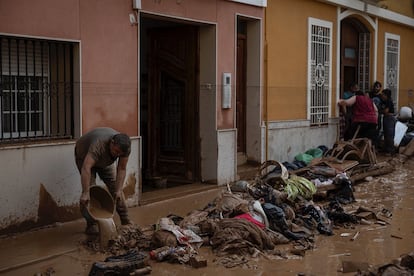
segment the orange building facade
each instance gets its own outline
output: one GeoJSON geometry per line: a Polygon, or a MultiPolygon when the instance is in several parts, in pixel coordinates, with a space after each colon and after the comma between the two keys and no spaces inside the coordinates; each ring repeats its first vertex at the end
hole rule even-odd
{"type": "Polygon", "coordinates": [[[266,123],[266,153],[268,159],[292,161],[295,155],[320,145],[331,147],[335,141],[339,139],[337,102],[352,83],[357,82],[362,90],[369,91],[376,80],[380,81],[384,88],[390,88],[397,110],[403,105],[413,105],[413,82],[410,78],[410,68],[414,58],[412,47],[414,36],[414,23],[412,1],[312,1],[299,0],[295,1],[270,1],[266,9],[266,29],[265,33],[266,61],[266,90],[264,94],[266,98],[263,116],[266,123]]]}

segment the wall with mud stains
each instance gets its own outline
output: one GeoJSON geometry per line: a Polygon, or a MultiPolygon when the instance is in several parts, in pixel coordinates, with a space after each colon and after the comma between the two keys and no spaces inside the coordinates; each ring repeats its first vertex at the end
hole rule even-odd
{"type": "MultiPolygon", "coordinates": [[[[80,176],[74,161],[74,141],[51,144],[45,144],[26,146],[2,148],[0,163],[1,186],[0,201],[3,205],[0,209],[0,234],[15,232],[53,223],[69,221],[81,217],[79,210],[79,198],[81,193],[80,176]]],[[[124,190],[128,206],[138,205],[138,190],[137,179],[139,179],[139,161],[138,156],[139,140],[132,137],[132,147],[127,169],[127,178],[124,185],[124,190]]],[[[102,185],[101,180],[96,183],[102,185]]]]}

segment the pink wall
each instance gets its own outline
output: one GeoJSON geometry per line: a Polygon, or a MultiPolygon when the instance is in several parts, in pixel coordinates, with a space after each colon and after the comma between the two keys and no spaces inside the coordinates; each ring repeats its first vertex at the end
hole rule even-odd
{"type": "Polygon", "coordinates": [[[137,106],[138,102],[137,79],[137,25],[130,25],[129,14],[133,12],[131,0],[66,0],[62,1],[52,0],[1,0],[0,5],[0,32],[15,35],[23,35],[65,40],[76,40],[81,42],[82,104],[83,132],[97,126],[110,126],[132,135],[138,135],[138,113],[137,106]]]}
{"type": "MultiPolygon", "coordinates": [[[[131,25],[129,18],[129,13],[134,13],[131,0],[25,0],[1,0],[0,5],[0,33],[81,41],[82,104],[83,132],[98,126],[110,126],[130,135],[138,135],[138,56],[137,25],[131,25]]],[[[218,35],[218,54],[217,79],[220,86],[222,72],[230,72],[235,76],[235,19],[236,13],[262,18],[264,12],[262,8],[221,0],[161,1],[142,0],[142,7],[143,11],[196,20],[217,23],[218,35]]],[[[218,125],[220,129],[234,127],[233,110],[222,110],[220,100],[222,95],[218,95],[217,111],[218,125]]]]}
{"type": "Polygon", "coordinates": [[[137,29],[137,25],[131,25],[128,14],[133,12],[131,1],[107,0],[88,0],[81,1],[80,30],[82,53],[83,110],[83,130],[86,131],[97,126],[110,126],[130,135],[138,135],[138,98],[137,29]]]}
{"type": "Polygon", "coordinates": [[[57,1],[55,0],[2,0],[0,3],[0,32],[23,35],[38,36],[71,39],[79,39],[80,32],[79,11],[79,0],[73,0],[57,1]]]}
{"type": "MultiPolygon", "coordinates": [[[[200,21],[204,21],[208,22],[217,23],[218,54],[217,59],[218,63],[217,68],[217,84],[221,85],[223,72],[228,72],[232,73],[233,88],[235,77],[235,31],[236,13],[257,18],[263,18],[264,14],[264,9],[259,7],[232,2],[225,0],[202,0],[180,1],[149,1],[142,0],[142,9],[145,11],[200,21]]],[[[221,109],[221,89],[218,89],[217,116],[217,125],[219,129],[234,128],[234,109],[221,109]]]]}

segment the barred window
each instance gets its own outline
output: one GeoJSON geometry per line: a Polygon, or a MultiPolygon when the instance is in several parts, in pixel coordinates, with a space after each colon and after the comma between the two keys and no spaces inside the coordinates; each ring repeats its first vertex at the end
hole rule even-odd
{"type": "Polygon", "coordinates": [[[28,139],[69,138],[73,136],[73,47],[72,43],[1,36],[0,37],[0,142],[10,142],[23,141],[28,139]]]}
{"type": "Polygon", "coordinates": [[[312,18],[309,18],[309,23],[308,28],[309,33],[308,50],[308,117],[311,125],[323,125],[328,123],[331,82],[332,29],[332,23],[312,18]]]}
{"type": "Polygon", "coordinates": [[[359,36],[359,46],[358,73],[358,81],[359,87],[361,91],[367,92],[371,89],[369,75],[370,77],[370,69],[369,71],[370,65],[370,33],[360,33],[359,36]]]}
{"type": "Polygon", "coordinates": [[[399,64],[400,42],[400,36],[391,34],[386,32],[385,37],[385,43],[386,49],[385,54],[384,83],[383,87],[391,90],[391,95],[394,102],[395,106],[398,106],[398,102],[399,68],[399,64]]]}

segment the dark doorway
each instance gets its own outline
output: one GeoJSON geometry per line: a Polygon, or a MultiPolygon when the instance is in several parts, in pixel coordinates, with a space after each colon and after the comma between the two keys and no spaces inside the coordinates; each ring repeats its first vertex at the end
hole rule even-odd
{"type": "Polygon", "coordinates": [[[183,25],[175,26],[166,26],[148,27],[145,34],[147,42],[144,59],[141,64],[146,64],[141,76],[141,131],[143,142],[143,192],[155,187],[154,181],[164,181],[166,187],[170,186],[196,182],[200,180],[198,95],[198,27],[183,25]]]}
{"type": "Polygon", "coordinates": [[[341,97],[343,96],[343,92],[348,90],[350,85],[353,83],[357,83],[362,91],[369,89],[370,83],[370,32],[358,19],[350,17],[341,21],[341,74],[340,85],[341,97]]]}
{"type": "Polygon", "coordinates": [[[344,66],[344,71],[343,75],[344,83],[344,92],[347,91],[349,91],[350,87],[353,83],[357,83],[357,74],[356,67],[354,66],[344,66]]]}
{"type": "Polygon", "coordinates": [[[238,24],[237,45],[237,53],[236,92],[236,116],[237,138],[237,151],[239,155],[246,155],[246,74],[247,66],[246,61],[247,49],[246,22],[239,20],[238,24]]]}

